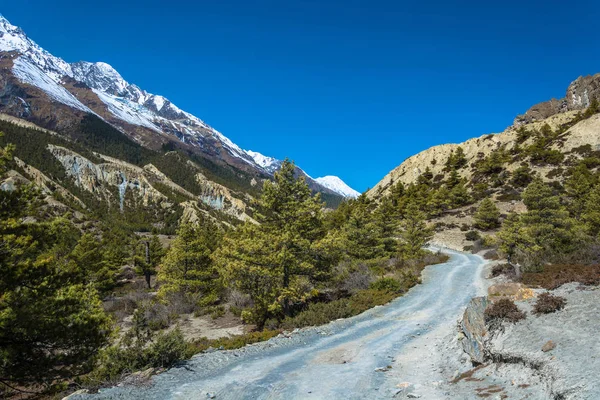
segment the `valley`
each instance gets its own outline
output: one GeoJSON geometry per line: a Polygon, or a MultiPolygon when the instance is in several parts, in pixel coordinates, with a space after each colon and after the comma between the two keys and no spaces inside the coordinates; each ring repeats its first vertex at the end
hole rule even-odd
{"type": "MultiPolygon", "coordinates": [[[[600,271],[600,74],[580,76],[566,86],[565,96],[533,105],[500,133],[489,133],[458,143],[441,143],[405,159],[362,194],[333,174],[315,178],[290,159],[279,159],[240,147],[202,119],[124,79],[116,69],[104,62],[69,62],[48,52],[0,15],[0,397],[10,399],[446,399],[599,399],[600,349],[594,340],[598,328],[600,271]]],[[[344,171],[357,177],[367,169],[366,149],[378,156],[389,144],[361,130],[357,155],[344,171]]],[[[340,132],[351,129],[354,121],[340,123],[340,132]]],[[[247,126],[249,138],[261,128],[247,126]]],[[[300,138],[288,138],[290,147],[300,138]]]]}

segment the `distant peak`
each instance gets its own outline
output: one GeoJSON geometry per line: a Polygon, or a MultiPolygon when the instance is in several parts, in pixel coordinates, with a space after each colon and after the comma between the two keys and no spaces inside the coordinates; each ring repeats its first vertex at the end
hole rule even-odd
{"type": "Polygon", "coordinates": [[[314,179],[316,182],[325,187],[345,197],[350,198],[357,198],[361,194],[347,185],[340,177],[330,175],[314,179]]]}

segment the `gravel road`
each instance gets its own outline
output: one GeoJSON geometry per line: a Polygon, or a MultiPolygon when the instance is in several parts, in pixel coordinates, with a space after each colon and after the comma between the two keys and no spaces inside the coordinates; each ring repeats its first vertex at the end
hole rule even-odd
{"type": "Polygon", "coordinates": [[[183,365],[156,376],[145,386],[124,386],[101,390],[100,393],[84,398],[113,399],[334,399],[446,398],[450,396],[448,384],[460,354],[447,348],[448,338],[456,333],[456,323],[471,298],[485,293],[482,272],[485,261],[479,256],[450,251],[446,251],[451,257],[447,263],[427,267],[423,273],[423,283],[413,288],[404,296],[385,306],[377,307],[355,317],[336,321],[324,326],[303,329],[237,350],[199,354],[183,365]]]}

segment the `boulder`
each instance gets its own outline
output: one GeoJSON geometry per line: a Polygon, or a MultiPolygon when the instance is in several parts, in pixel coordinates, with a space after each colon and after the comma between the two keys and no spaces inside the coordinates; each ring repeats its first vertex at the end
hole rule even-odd
{"type": "Polygon", "coordinates": [[[484,349],[485,347],[485,339],[488,333],[485,323],[485,310],[488,304],[488,297],[476,297],[471,300],[465,311],[460,325],[462,332],[465,336],[461,341],[463,349],[470,357],[473,363],[480,364],[485,361],[484,349]]]}

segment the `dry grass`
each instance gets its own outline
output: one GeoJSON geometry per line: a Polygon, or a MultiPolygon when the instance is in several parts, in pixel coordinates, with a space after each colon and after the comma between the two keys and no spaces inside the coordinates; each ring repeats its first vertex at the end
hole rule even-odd
{"type": "Polygon", "coordinates": [[[560,264],[562,265],[551,265],[545,266],[543,271],[539,272],[534,272],[524,273],[522,277],[523,283],[530,286],[541,287],[550,290],[555,289],[566,283],[577,282],[587,285],[596,285],[600,284],[600,265],[560,264]]]}

